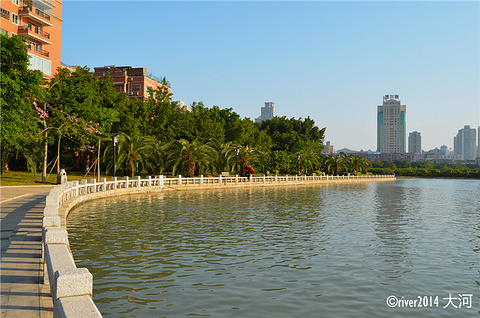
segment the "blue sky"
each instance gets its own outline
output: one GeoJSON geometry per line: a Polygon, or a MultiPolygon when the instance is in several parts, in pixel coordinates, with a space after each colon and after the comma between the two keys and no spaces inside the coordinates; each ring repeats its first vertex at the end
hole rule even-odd
{"type": "Polygon", "coordinates": [[[252,1],[174,1],[66,1],[63,6],[62,61],[67,64],[93,67],[108,65],[128,65],[147,68],[153,74],[166,77],[172,84],[173,99],[189,103],[202,101],[209,107],[231,108],[243,117],[256,118],[265,101],[274,101],[277,116],[313,118],[319,127],[327,127],[326,136],[338,149],[345,147],[357,150],[376,149],[376,112],[384,94],[399,94],[402,104],[407,104],[407,133],[416,130],[422,133],[422,147],[425,151],[444,144],[453,148],[453,137],[466,123],[476,128],[480,125],[479,41],[479,2],[429,2],[313,1],[297,2],[275,1],[262,2],[252,1]]]}

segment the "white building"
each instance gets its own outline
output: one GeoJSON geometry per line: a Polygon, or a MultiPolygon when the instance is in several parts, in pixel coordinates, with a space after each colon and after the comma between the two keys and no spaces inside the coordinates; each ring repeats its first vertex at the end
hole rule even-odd
{"type": "Polygon", "coordinates": [[[383,105],[377,107],[377,151],[383,153],[406,153],[406,105],[402,105],[399,99],[399,95],[385,95],[383,98],[383,105]]]}
{"type": "Polygon", "coordinates": [[[255,118],[255,122],[260,122],[264,120],[273,119],[275,116],[275,112],[274,103],[272,102],[265,102],[265,106],[261,108],[261,113],[260,117],[255,118]]]}
{"type": "Polygon", "coordinates": [[[185,102],[181,101],[177,101],[176,104],[177,102],[177,107],[175,108],[182,110],[190,112],[192,112],[192,106],[190,105],[186,105],[185,102]]]}
{"type": "Polygon", "coordinates": [[[476,129],[470,127],[470,125],[465,125],[464,128],[459,130],[457,136],[454,137],[454,154],[459,156],[461,160],[475,160],[477,150],[476,147],[476,129]]]}
{"type": "Polygon", "coordinates": [[[414,132],[409,133],[408,142],[408,152],[411,153],[418,153],[416,154],[422,153],[421,142],[421,136],[420,132],[416,131],[412,131],[414,132]]]}

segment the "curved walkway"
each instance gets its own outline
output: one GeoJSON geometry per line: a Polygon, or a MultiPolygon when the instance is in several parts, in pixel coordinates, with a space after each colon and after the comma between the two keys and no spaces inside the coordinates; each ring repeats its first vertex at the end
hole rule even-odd
{"type": "Polygon", "coordinates": [[[42,186],[12,186],[0,188],[1,234],[1,273],[0,277],[1,301],[0,305],[2,318],[17,317],[23,318],[36,317],[49,318],[53,316],[53,306],[49,288],[45,288],[43,284],[43,265],[41,260],[42,250],[42,220],[46,197],[53,186],[42,186]]]}

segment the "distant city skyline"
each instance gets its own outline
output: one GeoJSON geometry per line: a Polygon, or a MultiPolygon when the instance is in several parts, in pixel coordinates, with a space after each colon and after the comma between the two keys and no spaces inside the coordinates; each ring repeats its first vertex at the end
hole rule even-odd
{"type": "Polygon", "coordinates": [[[480,126],[479,59],[479,2],[405,2],[401,1],[357,2],[332,1],[294,2],[232,2],[92,1],[67,1],[63,3],[62,61],[67,64],[94,67],[113,64],[147,68],[150,73],[170,80],[174,100],[181,100],[188,104],[201,101],[208,107],[231,108],[241,116],[254,120],[265,101],[275,101],[276,116],[303,118],[310,116],[320,128],[326,127],[325,140],[329,140],[339,149],[376,150],[376,106],[380,105],[384,94],[399,94],[408,108],[406,132],[418,131],[422,132],[422,148],[426,150],[445,145],[453,149],[453,138],[463,125],[480,126]],[[118,23],[118,17],[142,17],[133,23],[118,23]],[[96,12],[102,13],[102,19],[84,20],[96,12]]]}

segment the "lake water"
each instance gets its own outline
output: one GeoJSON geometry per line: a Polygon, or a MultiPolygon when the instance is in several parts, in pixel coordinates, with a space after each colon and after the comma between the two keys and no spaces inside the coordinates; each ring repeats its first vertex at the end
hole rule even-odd
{"type": "Polygon", "coordinates": [[[68,217],[68,228],[71,247],[78,267],[87,267],[94,276],[94,300],[104,316],[115,317],[355,317],[480,317],[480,180],[416,179],[399,179],[393,182],[336,185],[173,192],[128,196],[98,200],[79,206],[68,217]],[[416,301],[415,308],[404,307],[416,301]]]}

